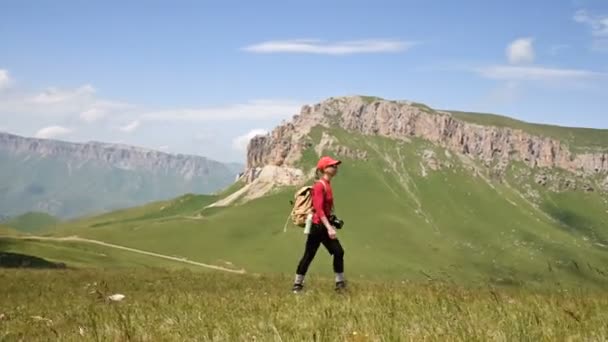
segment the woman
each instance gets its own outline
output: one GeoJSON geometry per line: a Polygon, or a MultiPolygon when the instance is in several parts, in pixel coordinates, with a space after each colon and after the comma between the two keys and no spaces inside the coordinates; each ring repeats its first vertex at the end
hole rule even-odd
{"type": "Polygon", "coordinates": [[[346,285],[344,277],[344,266],[343,261],[344,251],[339,241],[336,236],[336,229],[331,224],[328,219],[333,210],[333,194],[331,186],[331,181],[336,175],[338,171],[338,166],[342,163],[329,157],[322,157],[317,164],[317,173],[318,181],[312,186],[312,203],[314,211],[311,230],[307,238],[304,254],[299,263],[297,270],[293,287],[293,292],[297,293],[303,290],[305,276],[310,264],[314,258],[320,244],[323,244],[330,254],[333,255],[333,268],[335,273],[336,291],[340,291],[345,289],[346,285]]]}

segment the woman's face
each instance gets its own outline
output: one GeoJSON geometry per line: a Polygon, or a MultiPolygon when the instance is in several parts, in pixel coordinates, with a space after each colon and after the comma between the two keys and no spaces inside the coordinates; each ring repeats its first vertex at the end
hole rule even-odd
{"type": "Polygon", "coordinates": [[[330,166],[326,168],[324,172],[328,175],[332,177],[334,177],[338,172],[338,166],[336,165],[334,166],[330,166]]]}

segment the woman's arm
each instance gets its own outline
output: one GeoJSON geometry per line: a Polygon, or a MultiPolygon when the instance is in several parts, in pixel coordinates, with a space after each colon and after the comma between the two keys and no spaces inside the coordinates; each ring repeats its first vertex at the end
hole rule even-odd
{"type": "Polygon", "coordinates": [[[334,239],[336,235],[335,229],[328,220],[327,215],[324,210],[325,196],[325,186],[321,182],[317,182],[313,188],[313,199],[312,197],[313,208],[323,224],[327,230],[330,238],[334,239]]]}

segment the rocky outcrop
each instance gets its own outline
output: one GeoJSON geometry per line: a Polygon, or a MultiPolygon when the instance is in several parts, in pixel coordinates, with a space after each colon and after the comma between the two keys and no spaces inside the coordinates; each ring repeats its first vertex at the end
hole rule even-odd
{"type": "Polygon", "coordinates": [[[250,183],[257,179],[264,181],[272,182],[278,185],[292,185],[302,181],[304,175],[302,171],[296,168],[282,167],[272,165],[268,165],[263,167],[257,167],[248,169],[242,176],[247,183],[250,183]]]}
{"type": "Polygon", "coordinates": [[[304,179],[304,173],[299,169],[282,166],[268,165],[262,167],[256,167],[248,169],[241,177],[246,183],[242,188],[226,197],[208,206],[209,207],[222,207],[237,204],[240,202],[246,202],[263,196],[271,191],[278,186],[287,186],[301,183],[304,179]]]}
{"type": "Polygon", "coordinates": [[[330,135],[323,131],[321,139],[319,143],[315,148],[315,150],[318,155],[322,155],[326,151],[330,152],[337,157],[343,158],[345,157],[350,159],[359,160],[367,160],[367,151],[360,150],[351,148],[347,146],[343,145],[334,137],[330,135]]]}
{"type": "Polygon", "coordinates": [[[456,119],[450,113],[432,110],[426,107],[407,102],[378,100],[372,102],[360,97],[344,97],[329,99],[313,106],[304,106],[298,116],[291,122],[278,127],[268,135],[254,138],[249,146],[247,163],[248,167],[259,167],[263,165],[293,166],[310,143],[304,136],[316,125],[328,126],[335,125],[346,130],[366,135],[378,135],[396,139],[421,138],[452,151],[481,161],[488,165],[492,162],[504,168],[512,161],[520,161],[533,168],[559,168],[579,175],[608,174],[608,153],[587,153],[575,154],[565,144],[560,141],[546,137],[536,136],[518,129],[478,125],[456,119]]]}
{"type": "Polygon", "coordinates": [[[310,143],[305,139],[312,128],[320,124],[329,125],[329,117],[325,115],[327,108],[321,104],[317,104],[313,106],[304,106],[301,110],[301,114],[293,116],[292,121],[283,124],[277,127],[267,135],[254,137],[248,145],[246,169],[268,165],[273,165],[280,166],[284,164],[289,165],[293,165],[299,160],[301,153],[305,148],[310,147],[310,143]]]}
{"type": "Polygon", "coordinates": [[[430,150],[424,150],[421,154],[423,165],[425,170],[428,167],[430,170],[435,171],[440,170],[443,166],[441,160],[437,158],[436,154],[434,151],[430,150]]]}

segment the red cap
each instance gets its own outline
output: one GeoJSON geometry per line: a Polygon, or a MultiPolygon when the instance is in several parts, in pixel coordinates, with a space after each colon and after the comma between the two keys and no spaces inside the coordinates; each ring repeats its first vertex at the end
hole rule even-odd
{"type": "Polygon", "coordinates": [[[334,159],[328,156],[324,156],[318,161],[317,165],[317,169],[319,170],[323,170],[326,168],[331,166],[335,166],[341,164],[341,161],[337,160],[334,159]]]}

